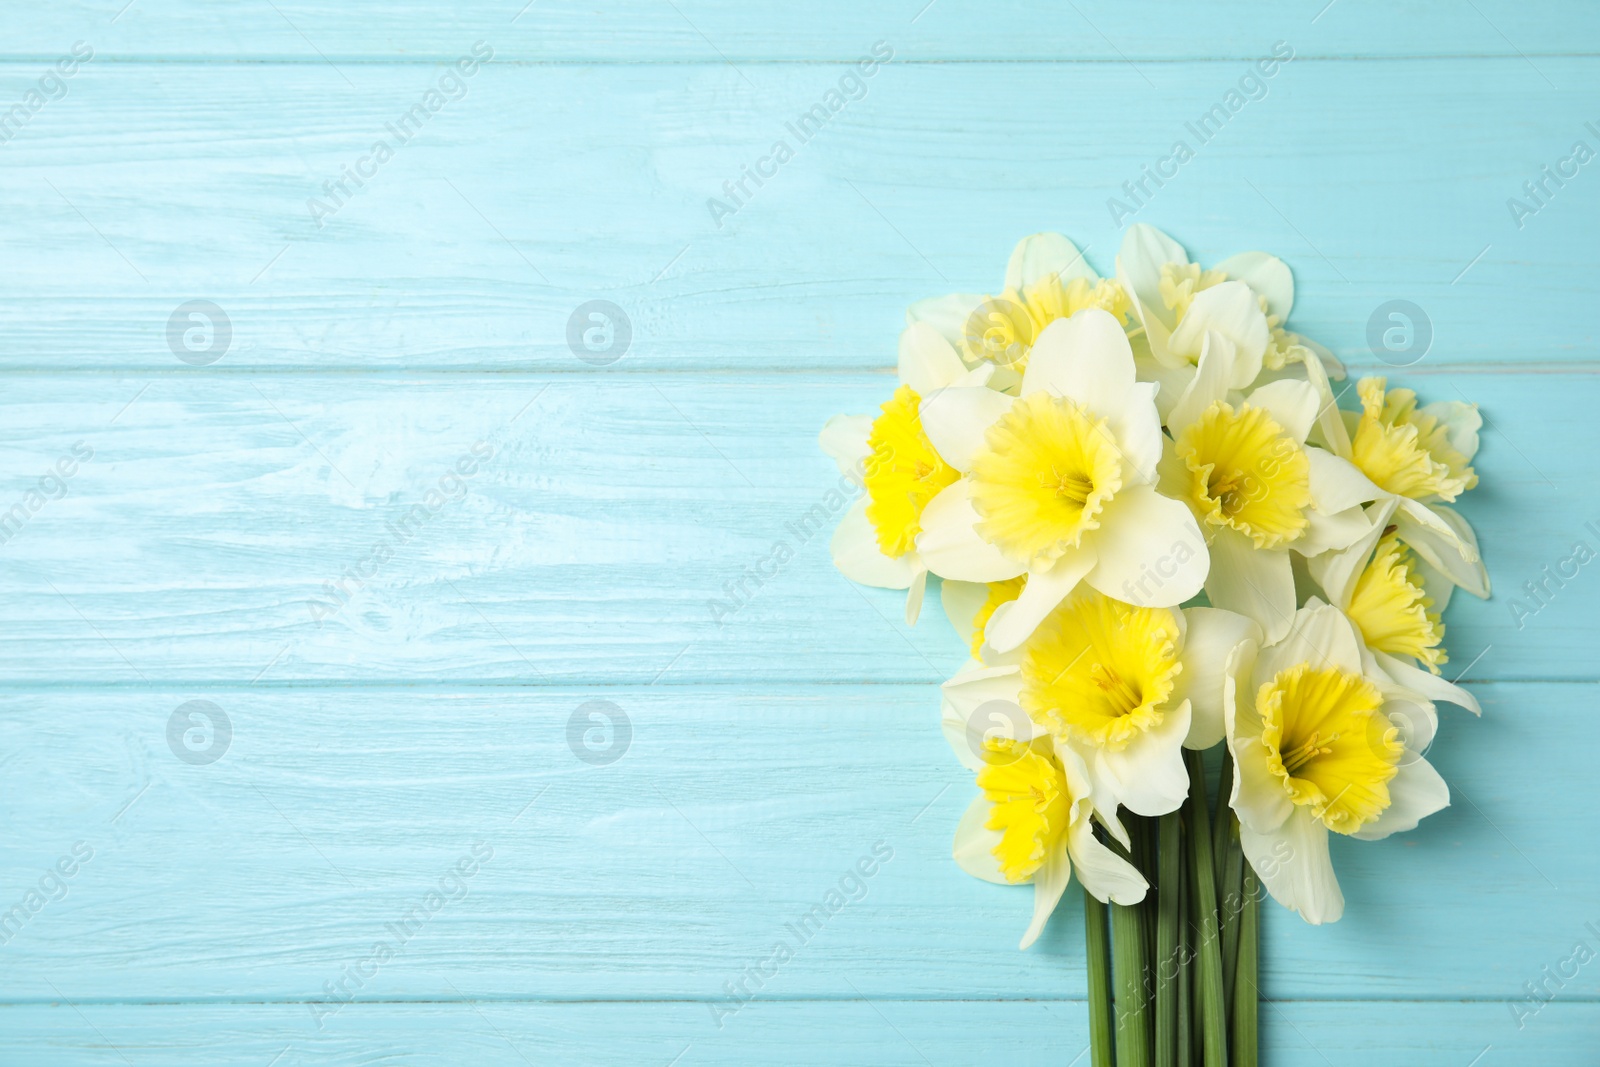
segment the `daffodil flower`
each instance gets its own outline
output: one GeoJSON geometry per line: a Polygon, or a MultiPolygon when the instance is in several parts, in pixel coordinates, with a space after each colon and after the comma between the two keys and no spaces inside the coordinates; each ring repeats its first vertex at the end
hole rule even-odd
{"type": "Polygon", "coordinates": [[[1198,525],[1186,505],[1158,494],[1154,485],[1163,439],[1153,401],[1156,385],[1135,382],[1132,356],[1126,336],[1111,314],[1094,307],[1049,325],[1035,343],[1016,398],[982,387],[952,387],[922,401],[922,423],[939,456],[961,475],[925,508],[915,546],[928,569],[944,578],[973,582],[997,582],[1027,574],[1019,597],[996,607],[987,625],[987,642],[1000,653],[1016,648],[1081,579],[1105,593],[1164,608],[1193,597],[1203,585],[1209,560],[1198,525]]]}
{"type": "Polygon", "coordinates": [[[1157,816],[1178,809],[1190,789],[1182,748],[1209,749],[1224,737],[1224,667],[1235,648],[1247,639],[1259,644],[1262,632],[1251,619],[1209,606],[1176,610],[1135,606],[1082,587],[1058,606],[1006,663],[974,660],[944,685],[944,732],[958,752],[992,727],[1006,725],[1014,736],[1026,733],[1013,725],[1025,719],[1080,755],[1090,772],[1098,811],[1114,811],[1118,804],[1140,815],[1157,816]]]}
{"type": "Polygon", "coordinates": [[[1477,452],[1482,419],[1475,404],[1448,400],[1418,407],[1412,389],[1388,389],[1385,377],[1362,378],[1356,385],[1363,410],[1349,413],[1333,407],[1331,385],[1313,378],[1326,400],[1317,426],[1330,451],[1351,463],[1362,485],[1347,485],[1348,495],[1361,495],[1370,500],[1394,500],[1397,505],[1391,518],[1400,539],[1453,584],[1481,598],[1488,598],[1491,584],[1472,529],[1460,514],[1447,505],[1478,483],[1471,462],[1477,452]]]}
{"type": "Polygon", "coordinates": [[[1190,260],[1182,246],[1154,227],[1137,223],[1126,232],[1117,260],[1117,278],[1129,298],[1138,337],[1136,352],[1140,378],[1163,385],[1157,401],[1164,418],[1183,401],[1198,378],[1220,379],[1226,389],[1246,389],[1265,371],[1280,372],[1293,363],[1311,362],[1340,379],[1345,370],[1328,350],[1282,328],[1294,304],[1293,273],[1279,258],[1260,252],[1241,253],[1206,271],[1190,260]],[[1225,358],[1227,367],[1210,365],[1225,358]],[[1213,335],[1207,352],[1207,335],[1213,335]]]}
{"type": "Polygon", "coordinates": [[[1347,548],[1308,561],[1308,571],[1334,606],[1345,612],[1361,638],[1364,658],[1370,656],[1381,670],[1396,681],[1435,701],[1444,700],[1481,715],[1481,705],[1468,690],[1439,676],[1448,658],[1442,645],[1445,629],[1441,616],[1455,586],[1437,570],[1417,558],[1389,524],[1399,502],[1391,497],[1370,509],[1372,525],[1368,532],[1347,548]]]}
{"type": "Polygon", "coordinates": [[[1049,324],[1089,307],[1102,308],[1122,323],[1129,318],[1129,299],[1115,279],[1101,279],[1072,242],[1059,233],[1039,233],[1022,239],[1016,246],[1007,265],[1002,291],[997,294],[956,294],[920,301],[907,310],[908,323],[928,325],[960,354],[969,367],[989,363],[997,368],[991,387],[1014,392],[1037,339],[1049,324]]]}
{"type": "Polygon", "coordinates": [[[925,325],[911,325],[901,335],[898,361],[900,385],[878,416],[842,415],[830,419],[819,436],[822,449],[835,460],[841,473],[865,490],[845,514],[831,541],[832,559],[840,571],[854,582],[877,587],[907,590],[906,623],[917,621],[929,573],[914,546],[924,508],[940,491],[957,480],[958,474],[941,459],[923,431],[920,410],[923,398],[955,385],[980,389],[994,368],[985,366],[969,370],[946,342],[925,325]]]}
{"type": "MultiPolygon", "coordinates": [[[[1149,888],[1142,874],[1095,837],[1089,778],[1081,759],[1069,749],[1057,745],[1048,734],[1013,737],[997,734],[982,740],[974,758],[963,758],[977,773],[978,795],[957,826],[952,851],[957,864],[974,876],[1000,885],[1034,884],[1034,914],[1018,946],[1025,950],[1037,939],[1069,883],[1075,867],[1080,884],[1098,899],[1126,905],[1140,902],[1149,888]]],[[[1113,815],[1111,832],[1126,844],[1128,834],[1113,815]]]]}
{"type": "Polygon", "coordinates": [[[1287,631],[1297,606],[1290,550],[1311,558],[1348,545],[1371,529],[1360,504],[1378,491],[1349,493],[1362,479],[1349,463],[1305,442],[1318,414],[1319,394],[1309,383],[1290,379],[1275,380],[1243,396],[1224,388],[1226,376],[1208,380],[1202,375],[1168,418],[1174,440],[1162,456],[1160,487],[1165,494],[1186,501],[1205,528],[1212,562],[1205,586],[1211,605],[1242,613],[1261,625],[1268,641],[1280,639],[1287,631]]]}
{"type": "Polygon", "coordinates": [[[1395,682],[1363,657],[1361,639],[1353,623],[1338,609],[1313,597],[1297,614],[1284,640],[1258,649],[1248,640],[1235,649],[1225,669],[1226,734],[1236,770],[1230,803],[1238,817],[1243,852],[1273,897],[1312,924],[1336,921],[1343,912],[1343,900],[1329,856],[1329,832],[1371,841],[1415,827],[1422,818],[1448,805],[1449,788],[1421,754],[1431,742],[1437,723],[1433,705],[1421,694],[1395,682]]]}

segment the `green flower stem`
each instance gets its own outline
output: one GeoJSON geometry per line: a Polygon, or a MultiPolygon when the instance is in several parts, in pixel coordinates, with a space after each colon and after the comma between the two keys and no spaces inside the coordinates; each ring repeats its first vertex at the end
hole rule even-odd
{"type": "MultiPolygon", "coordinates": [[[[1110,904],[1114,962],[1116,1028],[1115,1045],[1117,1067],[1151,1067],[1149,1017],[1145,984],[1145,973],[1147,964],[1144,903],[1126,906],[1110,904]]],[[[1129,819],[1128,824],[1132,846],[1128,852],[1137,866],[1144,849],[1145,826],[1139,819],[1129,819]]]]}
{"type": "Polygon", "coordinates": [[[1185,752],[1190,780],[1190,792],[1187,804],[1190,825],[1189,848],[1193,867],[1190,882],[1195,891],[1199,941],[1196,959],[1199,1000],[1199,1025],[1204,1067],[1227,1067],[1227,1026],[1218,922],[1216,873],[1213,852],[1213,839],[1205,793],[1204,769],[1200,752],[1190,750],[1185,752]]]}
{"type": "MultiPolygon", "coordinates": [[[[1218,789],[1212,813],[1213,857],[1218,866],[1218,899],[1225,901],[1227,889],[1222,864],[1228,853],[1232,814],[1230,803],[1233,774],[1233,760],[1224,743],[1218,789]]],[[[1224,930],[1228,924],[1225,915],[1220,921],[1224,930]]]]}
{"type": "Polygon", "coordinates": [[[1154,963],[1155,1001],[1155,1067],[1177,1067],[1178,1008],[1179,934],[1182,921],[1180,890],[1183,873],[1181,863],[1182,848],[1181,815],[1175,811],[1160,817],[1155,897],[1156,925],[1154,963]]]}
{"type": "Polygon", "coordinates": [[[1086,891],[1084,895],[1088,982],[1088,1001],[1091,1042],[1091,1067],[1113,1067],[1112,1009],[1111,1004],[1111,949],[1108,929],[1107,905],[1086,891]]]}
{"type": "Polygon", "coordinates": [[[1180,876],[1177,887],[1180,904],[1180,913],[1178,987],[1178,1023],[1177,1064],[1181,1067],[1193,1067],[1193,1018],[1192,961],[1193,895],[1189,888],[1189,867],[1185,850],[1180,850],[1180,876]]]}
{"type": "Polygon", "coordinates": [[[1233,999],[1233,1043],[1236,1067],[1257,1067],[1258,1059],[1259,945],[1260,887],[1253,870],[1246,865],[1243,878],[1243,910],[1241,914],[1236,983],[1233,999]]]}
{"type": "Polygon", "coordinates": [[[1230,809],[1221,816],[1221,824],[1226,831],[1226,849],[1215,856],[1221,875],[1222,892],[1219,901],[1225,1001],[1230,1011],[1236,989],[1235,982],[1240,942],[1242,914],[1244,900],[1242,880],[1245,863],[1238,836],[1237,818],[1230,809]]]}

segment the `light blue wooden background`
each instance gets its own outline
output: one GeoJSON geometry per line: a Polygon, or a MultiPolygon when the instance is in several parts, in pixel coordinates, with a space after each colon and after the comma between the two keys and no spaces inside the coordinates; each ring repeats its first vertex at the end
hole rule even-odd
{"type": "Polygon", "coordinates": [[[1585,568],[1519,629],[1509,598],[1596,533],[1598,163],[1590,163],[1519,227],[1505,203],[1600,125],[1600,10],[1590,3],[1416,0],[1201,4],[652,0],[614,4],[68,0],[5,10],[0,113],[82,40],[95,55],[0,150],[4,299],[0,301],[0,512],[21,501],[74,445],[92,454],[0,549],[3,911],[44,885],[50,898],[0,950],[0,1060],[9,1064],[1069,1064],[1084,1046],[1081,910],[1069,903],[1032,952],[1015,950],[1030,897],[970,880],[948,859],[948,838],[971,787],[938,736],[935,685],[960,658],[936,611],[907,631],[896,594],[855,591],[787,528],[833,480],[814,435],[829,413],[870,410],[887,393],[903,306],[920,296],[995,286],[1013,241],[1040,228],[1069,232],[1108,273],[1118,236],[1105,204],[1281,40],[1297,56],[1136,217],[1166,227],[1206,262],[1252,247],[1282,254],[1297,270],[1296,326],[1370,372],[1367,319],[1387,299],[1417,302],[1435,329],[1429,356],[1394,375],[1429,397],[1480,400],[1490,425],[1469,502],[1498,595],[1451,606],[1449,645],[1486,708],[1481,722],[1450,710],[1433,755],[1456,804],[1404,838],[1335,849],[1349,905],[1342,923],[1313,929],[1274,909],[1266,922],[1264,1040],[1272,1064],[1595,1064],[1600,1033],[1600,962],[1578,969],[1535,1014],[1525,988],[1600,940],[1595,609],[1600,576],[1585,568]],[[716,226],[705,206],[879,40],[895,58],[733,217],[716,226]],[[320,229],[305,206],[480,40],[495,58],[320,229]],[[880,840],[894,856],[740,1011],[716,1021],[717,998],[880,840]],[[494,455],[333,617],[315,623],[306,603],[373,550],[478,441],[494,455]],[[592,298],[625,308],[634,340],[612,366],[582,363],[565,343],[568,316],[592,298]],[[192,298],[218,303],[233,327],[227,354],[204,368],[174,358],[167,318],[192,298]],[[167,740],[174,709],[200,698],[225,710],[233,738],[216,763],[180,762],[167,740]],[[603,767],[575,757],[568,722],[592,699],[620,706],[632,724],[625,756],[603,767]],[[493,856],[380,968],[363,961],[475,843],[493,856]],[[782,539],[798,553],[722,626],[707,603],[782,539]],[[371,972],[350,1004],[318,1020],[313,1002],[352,965],[371,972]],[[94,855],[59,885],[45,874],[79,842],[94,855]]]}

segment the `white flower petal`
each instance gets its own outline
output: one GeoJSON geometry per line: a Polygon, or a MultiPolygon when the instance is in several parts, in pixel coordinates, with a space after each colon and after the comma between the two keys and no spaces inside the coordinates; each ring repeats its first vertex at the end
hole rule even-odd
{"type": "Polygon", "coordinates": [[[1341,511],[1326,515],[1313,507],[1305,512],[1308,524],[1304,533],[1291,546],[1294,551],[1308,558],[1346,548],[1369,532],[1372,526],[1363,506],[1355,505],[1341,511]]]}
{"type": "Polygon", "coordinates": [[[952,854],[958,866],[967,873],[982,880],[1001,885],[1011,885],[1002,872],[994,850],[1001,840],[1002,832],[984,827],[993,806],[980,794],[970,805],[959,822],[953,839],[952,854]]]}
{"type": "Polygon", "coordinates": [[[1004,737],[1029,742],[1041,731],[1017,702],[1021,689],[1020,671],[1015,667],[994,668],[980,667],[960,672],[942,686],[941,727],[947,741],[960,762],[970,770],[979,771],[985,764],[982,756],[984,740],[993,737],[1004,737]]]}
{"type": "Polygon", "coordinates": [[[950,294],[945,296],[921,300],[911,305],[907,311],[907,325],[920,322],[928,324],[959,353],[963,350],[963,340],[970,316],[988,299],[982,294],[950,294]]]}
{"type": "Polygon", "coordinates": [[[917,550],[928,569],[943,578],[977,582],[1003,581],[1024,572],[1026,567],[1007,558],[995,547],[982,539],[973,526],[979,518],[971,503],[970,483],[965,479],[961,479],[942,490],[925,508],[920,518],[921,531],[916,538],[917,550]]]}
{"type": "Polygon", "coordinates": [[[1453,703],[1481,717],[1482,711],[1481,704],[1469,690],[1444,678],[1416,666],[1412,663],[1387,653],[1376,652],[1376,659],[1385,672],[1399,684],[1415,691],[1430,700],[1453,703]]]}
{"type": "Polygon", "coordinates": [[[1292,379],[1281,379],[1262,386],[1246,397],[1249,404],[1266,409],[1275,421],[1299,444],[1304,444],[1318,412],[1319,402],[1315,389],[1308,383],[1292,379]]]}
{"type": "Polygon", "coordinates": [[[1096,415],[1107,416],[1123,410],[1136,379],[1132,351],[1123,328],[1110,313],[1094,306],[1048,324],[1033,343],[1020,391],[1023,396],[1042,390],[1078,401],[1096,415]]]}
{"type": "MultiPolygon", "coordinates": [[[[1309,360],[1304,365],[1308,379],[1316,390],[1320,399],[1315,439],[1340,458],[1348,459],[1352,453],[1351,440],[1329,380],[1329,373],[1321,360],[1309,360]]],[[[1339,367],[1339,377],[1343,378],[1343,368],[1339,367]]],[[[1323,351],[1320,346],[1314,346],[1318,351],[1323,351]]]]}
{"type": "Polygon", "coordinates": [[[1450,798],[1448,786],[1434,768],[1424,759],[1419,757],[1399,767],[1395,776],[1388,784],[1391,803],[1374,822],[1365,825],[1352,836],[1362,840],[1375,840],[1415,828],[1422,819],[1448,806],[1450,798]]]}
{"type": "Polygon", "coordinates": [[[1070,880],[1071,864],[1064,841],[1060,841],[1047,850],[1043,865],[1034,875],[1035,899],[1033,917],[1019,944],[1019,948],[1026,949],[1037,939],[1064,892],[1070,880]]]}
{"type": "Polygon", "coordinates": [[[1159,388],[1155,396],[1156,407],[1163,424],[1168,423],[1170,412],[1188,389],[1196,374],[1196,368],[1185,361],[1179,361],[1176,366],[1169,366],[1151,357],[1135,354],[1136,377],[1140,381],[1155,383],[1159,388]]]}
{"type": "Polygon", "coordinates": [[[976,632],[975,619],[988,597],[987,584],[952,580],[943,580],[940,590],[941,605],[946,617],[956,632],[964,647],[970,648],[976,632]]]}
{"type": "Polygon", "coordinates": [[[1310,489],[1314,508],[1326,514],[1343,511],[1350,507],[1376,500],[1386,494],[1350,462],[1322,448],[1311,447],[1306,450],[1310,463],[1310,489]]]}
{"type": "Polygon", "coordinates": [[[964,375],[967,369],[950,341],[930,324],[925,322],[916,322],[907,326],[899,338],[898,368],[900,381],[924,397],[937,390],[951,385],[964,375]]]}
{"type": "Polygon", "coordinates": [[[1086,818],[1069,827],[1067,846],[1078,880],[1090,894],[1099,900],[1128,906],[1142,901],[1148,891],[1148,883],[1136,868],[1095,838],[1091,823],[1086,818]]]}
{"type": "Polygon", "coordinates": [[[1184,746],[1204,751],[1222,740],[1225,734],[1224,720],[1226,668],[1234,649],[1244,641],[1251,640],[1258,644],[1264,638],[1260,626],[1243,615],[1212,607],[1181,608],[1187,629],[1179,659],[1182,666],[1168,702],[1188,701],[1192,704],[1190,728],[1184,746]]]}
{"type": "Polygon", "coordinates": [[[1353,596],[1355,586],[1395,509],[1396,499],[1388,495],[1365,513],[1367,528],[1344,548],[1308,559],[1307,568],[1311,577],[1322,589],[1330,602],[1342,610],[1348,607],[1353,596]]]}
{"type": "Polygon", "coordinates": [[[1311,361],[1319,364],[1317,370],[1325,377],[1337,381],[1343,381],[1347,376],[1346,368],[1337,356],[1323,345],[1303,335],[1299,335],[1301,345],[1313,353],[1318,359],[1311,361]]]}
{"type": "Polygon", "coordinates": [[[1202,339],[1206,333],[1219,333],[1236,346],[1236,356],[1231,366],[1230,389],[1243,389],[1249,386],[1261,372],[1263,358],[1270,335],[1265,316],[1249,287],[1241,282],[1224,282],[1196,294],[1170,340],[1171,349],[1176,353],[1193,355],[1200,351],[1202,339]]]}
{"type": "Polygon", "coordinates": [[[1122,805],[1138,815],[1157,816],[1176,810],[1188,795],[1190,784],[1183,753],[1183,741],[1190,731],[1191,709],[1187,701],[1165,707],[1161,724],[1131,741],[1122,750],[1100,749],[1095,754],[1095,761],[1115,783],[1118,798],[1122,805]]]}
{"type": "Polygon", "coordinates": [[[1328,844],[1329,830],[1305,808],[1298,808],[1278,830],[1268,836],[1258,834],[1241,823],[1240,838],[1244,853],[1264,885],[1279,903],[1298,913],[1309,923],[1318,925],[1338,920],[1345,904],[1332,867],[1328,844]]]}
{"type": "Polygon", "coordinates": [[[1064,282],[1081,277],[1093,282],[1099,279],[1075,245],[1062,234],[1046,232],[1024,237],[1015,247],[1008,263],[1005,279],[1005,288],[1009,290],[1023,290],[1055,274],[1064,282]]]}
{"type": "Polygon", "coordinates": [[[944,461],[963,473],[971,469],[973,457],[985,446],[985,435],[990,427],[1010,410],[1015,400],[991,389],[980,387],[952,387],[940,389],[923,397],[919,409],[923,430],[944,461]]]}
{"type": "Polygon", "coordinates": [[[1173,324],[1172,313],[1166,309],[1160,293],[1161,268],[1165,263],[1188,264],[1189,258],[1182,246],[1161,231],[1142,223],[1136,223],[1126,231],[1116,262],[1117,275],[1124,287],[1139,302],[1147,327],[1151,318],[1165,324],[1169,333],[1173,324]]]}
{"type": "Polygon", "coordinates": [[[825,454],[834,459],[841,474],[860,473],[870,452],[868,444],[873,418],[869,415],[837,415],[828,420],[819,435],[819,443],[825,454]]]}
{"type": "Polygon", "coordinates": [[[1270,680],[1280,671],[1307,661],[1318,667],[1333,667],[1355,674],[1364,674],[1360,640],[1354,626],[1342,611],[1314,597],[1295,614],[1292,626],[1282,641],[1263,648],[1257,658],[1253,678],[1256,687],[1270,680]]]}
{"type": "Polygon", "coordinates": [[[1279,258],[1260,251],[1239,253],[1217,264],[1215,268],[1225,273],[1228,278],[1243,281],[1255,292],[1266,298],[1269,313],[1277,318],[1280,324],[1286,321],[1293,307],[1294,289],[1293,277],[1289,267],[1279,258]]]}
{"type": "Polygon", "coordinates": [[[1479,553],[1475,534],[1465,520],[1453,510],[1438,504],[1428,505],[1402,497],[1395,519],[1399,538],[1462,589],[1481,598],[1488,598],[1490,591],[1489,576],[1479,553]]]}
{"type": "Polygon", "coordinates": [[[1158,467],[1166,439],[1161,431],[1161,422],[1154,400],[1159,387],[1155,383],[1141,382],[1133,385],[1121,410],[1107,415],[1108,428],[1124,461],[1124,482],[1154,483],[1158,467]]]}
{"type": "Polygon", "coordinates": [[[928,576],[928,572],[925,567],[917,566],[913,573],[908,592],[905,611],[905,621],[908,626],[914,625],[918,620],[924,599],[928,576]]]}
{"type": "Polygon", "coordinates": [[[1238,356],[1237,346],[1230,340],[1218,333],[1210,332],[1201,337],[1199,360],[1193,377],[1182,395],[1168,413],[1167,423],[1176,432],[1200,419],[1213,404],[1228,398],[1238,356]]]}
{"type": "Polygon", "coordinates": [[[915,552],[899,558],[886,557],[879,547],[875,530],[866,516],[867,498],[863,496],[857,500],[846,513],[830,541],[830,549],[835,567],[850,580],[869,586],[894,589],[905,589],[911,586],[918,568],[915,552]]]}
{"type": "Polygon", "coordinates": [[[1420,414],[1433,416],[1446,426],[1450,444],[1470,462],[1476,455],[1479,445],[1479,434],[1483,421],[1476,404],[1459,401],[1439,401],[1419,408],[1420,414]]]}
{"type": "Polygon", "coordinates": [[[1029,570],[1029,576],[1018,598],[997,606],[986,627],[986,643],[999,652],[1009,652],[1019,646],[1095,565],[1096,557],[1092,547],[1081,545],[1078,549],[1070,550],[1047,570],[1029,570]]]}
{"type": "Polygon", "coordinates": [[[1211,542],[1210,551],[1211,564],[1205,587],[1211,605],[1244,615],[1260,625],[1269,643],[1279,640],[1287,633],[1293,620],[1296,600],[1291,562],[1287,549],[1257,549],[1252,540],[1231,528],[1217,527],[1211,542]]]}
{"type": "Polygon", "coordinates": [[[1184,503],[1161,495],[1149,485],[1130,485],[1119,490],[1100,514],[1100,528],[1086,535],[1083,544],[1091,544],[1099,562],[1087,576],[1088,583],[1105,595],[1136,605],[1150,607],[1173,607],[1196,595],[1205,583],[1210,559],[1202,535],[1191,511],[1184,503]]]}

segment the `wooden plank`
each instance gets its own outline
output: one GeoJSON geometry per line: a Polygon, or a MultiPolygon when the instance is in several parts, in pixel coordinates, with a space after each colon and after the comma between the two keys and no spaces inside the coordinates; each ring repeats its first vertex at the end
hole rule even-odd
{"type": "MultiPolygon", "coordinates": [[[[802,7],[700,0],[664,5],[641,1],[595,5],[504,0],[493,4],[351,3],[338,6],[287,2],[225,10],[199,3],[104,5],[72,0],[17,15],[4,47],[8,55],[50,55],[76,38],[89,38],[111,55],[213,58],[286,59],[318,64],[368,60],[423,62],[455,58],[451,46],[485,37],[506,54],[528,61],[699,62],[852,58],[875,39],[889,39],[907,54],[925,60],[1133,60],[1230,56],[1254,58],[1281,37],[1312,53],[1335,56],[1484,55],[1516,57],[1595,51],[1600,22],[1587,6],[1545,1],[1521,5],[1485,0],[1467,14],[1442,0],[1396,5],[1367,0],[1283,7],[1233,0],[1162,11],[1159,19],[1135,5],[1039,7],[1018,2],[971,6],[941,3],[853,4],[827,0],[802,7]]],[[[1528,77],[1537,77],[1542,66],[1528,65],[1528,77]]]]}
{"type": "MultiPolygon", "coordinates": [[[[315,1001],[340,984],[359,1001],[514,997],[549,1000],[686,998],[738,1006],[728,990],[741,982],[766,997],[1019,998],[1083,996],[1081,903],[1071,896],[1034,950],[1017,951],[1032,894],[969,878],[949,859],[950,837],[973,788],[939,733],[933,686],[653,686],[541,689],[144,688],[13,691],[0,696],[0,747],[8,753],[0,914],[9,914],[80,841],[93,855],[46,885],[35,913],[8,927],[0,1002],[124,999],[315,1001]],[[209,700],[230,724],[218,759],[199,763],[223,735],[181,706],[209,700]]],[[[1415,832],[1378,843],[1334,842],[1348,910],[1339,924],[1311,928],[1273,904],[1266,907],[1264,989],[1283,998],[1519,999],[1583,939],[1594,947],[1600,855],[1579,846],[1599,802],[1593,684],[1479,685],[1485,719],[1449,712],[1430,757],[1456,792],[1456,803],[1415,832]]],[[[1583,967],[1560,988],[1561,997],[1600,998],[1600,972],[1583,967]]]]}
{"type": "MultiPolygon", "coordinates": [[[[318,1034],[299,1005],[37,1005],[0,1007],[7,1051],[38,1067],[99,1067],[108,1063],[258,1067],[279,1056],[278,1065],[323,1064],[338,1067],[389,1061],[469,1062],[483,1067],[609,1063],[668,1064],[830,1063],[845,1067],[908,1067],[1000,1062],[1028,1067],[1066,1064],[1088,1041],[1082,1002],[1046,999],[1027,1002],[915,1001],[756,1002],[720,1032],[708,1026],[703,1005],[676,1003],[540,1004],[450,1003],[356,1005],[318,1034]]],[[[1422,1067],[1461,1067],[1480,1055],[1479,1064],[1537,1063],[1551,1067],[1590,1067],[1600,1004],[1556,1001],[1519,1032],[1502,1003],[1282,1002],[1263,1006],[1261,1062],[1363,1067],[1376,1062],[1422,1067]]]]}
{"type": "MultiPolygon", "coordinates": [[[[405,143],[388,129],[437,86],[439,71],[385,64],[356,67],[351,87],[321,64],[90,63],[5,145],[0,196],[16,221],[0,239],[15,270],[0,315],[0,367],[179,370],[188,301],[211,300],[227,315],[231,334],[213,369],[467,369],[598,373],[569,347],[568,327],[584,303],[608,299],[628,317],[632,341],[609,371],[890,366],[905,305],[921,297],[997,287],[1012,243],[1040,228],[1067,230],[1106,273],[1130,219],[1169,226],[1206,263],[1254,246],[1285,256],[1299,276],[1296,326],[1358,364],[1384,366],[1368,347],[1369,321],[1384,302],[1404,298],[1424,308],[1434,332],[1429,364],[1593,364],[1597,348],[1587,305],[1600,219],[1585,171],[1557,190],[1539,168],[1558,165],[1579,138],[1599,147],[1581,102],[1600,81],[1600,59],[1545,58],[1538,65],[1568,91],[1560,95],[1513,59],[1290,64],[1204,144],[1189,129],[1245,69],[1235,60],[1128,66],[1006,63],[890,64],[804,144],[787,126],[837,85],[837,65],[776,64],[759,69],[756,88],[722,65],[484,66],[405,143]],[[1195,153],[1159,190],[1143,174],[1181,140],[1195,153]],[[1547,180],[1547,206],[1518,220],[1507,206],[1531,179],[1547,180]],[[740,195],[723,189],[765,158],[776,175],[740,195]],[[1047,119],[1017,101],[1070,100],[1063,114],[1047,119]],[[770,155],[780,139],[795,155],[779,168],[770,155]],[[371,174],[358,188],[342,175],[358,163],[371,174]],[[380,166],[371,151],[380,138],[395,154],[380,166]],[[1149,198],[1122,189],[1141,180],[1149,198]]],[[[0,100],[22,97],[36,79],[32,67],[0,72],[0,100]]],[[[168,40],[207,40],[198,30],[168,40]]]]}
{"type": "MultiPolygon", "coordinates": [[[[932,596],[920,626],[904,627],[901,593],[856,588],[833,570],[826,543],[845,504],[837,473],[816,446],[816,432],[833,412],[872,411],[892,387],[887,375],[717,375],[519,378],[451,375],[360,378],[209,375],[11,377],[0,441],[0,515],[19,505],[27,521],[0,552],[11,617],[28,621],[0,632],[0,674],[9,684],[442,681],[469,683],[771,681],[942,681],[964,655],[932,596]],[[64,460],[74,471],[64,490],[47,473],[64,460]]],[[[1521,376],[1456,372],[1405,377],[1429,399],[1477,398],[1490,420],[1478,466],[1483,486],[1465,496],[1462,511],[1476,527],[1498,591],[1490,602],[1457,596],[1446,615],[1453,678],[1594,678],[1596,577],[1569,561],[1577,541],[1600,549],[1600,513],[1585,508],[1600,478],[1584,449],[1600,384],[1595,374],[1521,376]],[[1518,587],[1545,580],[1545,566],[1577,574],[1544,594],[1544,607],[1518,587]]]]}

